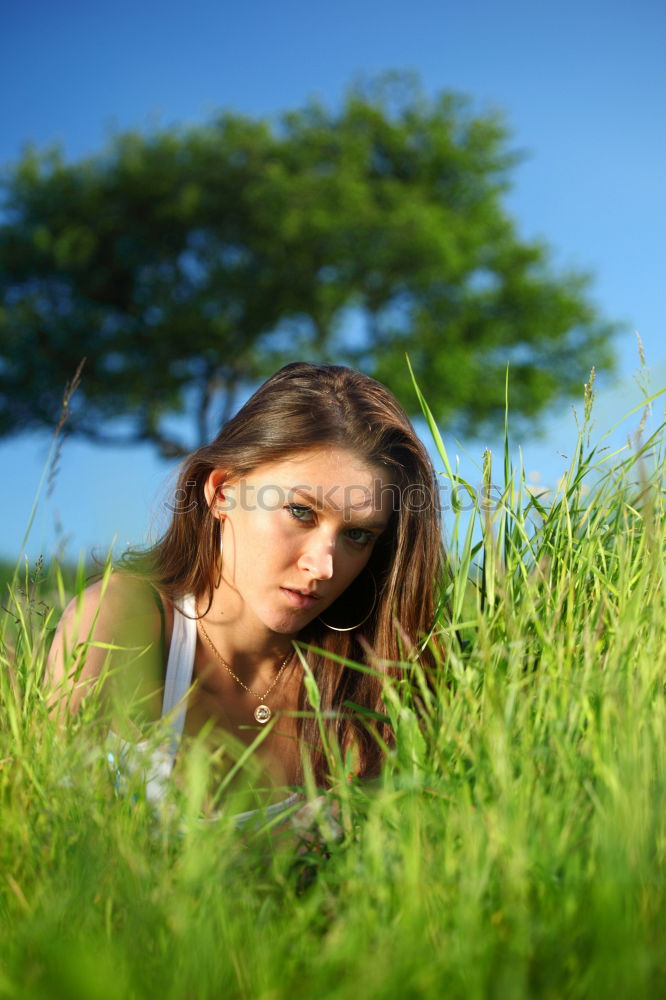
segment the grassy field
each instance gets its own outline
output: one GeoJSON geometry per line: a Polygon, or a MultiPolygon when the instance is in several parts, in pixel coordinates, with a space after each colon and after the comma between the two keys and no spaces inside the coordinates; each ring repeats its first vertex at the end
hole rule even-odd
{"type": "Polygon", "coordinates": [[[474,998],[664,998],[666,992],[666,755],[663,429],[641,445],[612,456],[590,444],[584,428],[569,474],[557,493],[537,499],[525,490],[519,470],[486,468],[487,481],[506,483],[501,503],[479,505],[472,523],[459,522],[450,546],[451,576],[440,622],[448,653],[431,691],[416,672],[417,705],[406,689],[387,688],[385,702],[397,739],[378,783],[347,783],[340,763],[331,781],[339,822],[316,810],[305,841],[291,828],[236,830],[227,817],[209,825],[199,820],[208,761],[193,748],[185,787],[173,791],[169,811],[152,808],[138,778],[119,786],[100,749],[99,728],[88,710],[63,734],[49,722],[39,686],[45,649],[67,587],[16,588],[4,597],[1,656],[2,730],[0,734],[0,998],[62,998],[66,1000],[360,998],[364,1000],[474,998]]]}

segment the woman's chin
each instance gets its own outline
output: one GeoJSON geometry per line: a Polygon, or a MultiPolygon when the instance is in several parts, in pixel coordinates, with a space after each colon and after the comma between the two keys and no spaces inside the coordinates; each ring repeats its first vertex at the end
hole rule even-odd
{"type": "Polygon", "coordinates": [[[311,609],[276,616],[265,623],[274,632],[278,634],[295,636],[305,627],[316,618],[319,612],[311,609]]]}

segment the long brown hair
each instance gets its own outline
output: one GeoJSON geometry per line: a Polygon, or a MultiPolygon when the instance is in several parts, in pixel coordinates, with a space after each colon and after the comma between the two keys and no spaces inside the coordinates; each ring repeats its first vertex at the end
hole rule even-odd
{"type": "MultiPolygon", "coordinates": [[[[210,511],[203,489],[212,470],[223,469],[231,479],[245,476],[262,464],[277,461],[299,452],[332,446],[348,449],[370,465],[382,465],[391,473],[394,503],[389,526],[378,539],[365,570],[325,614],[327,620],[345,619],[352,625],[370,605],[373,590],[366,577],[368,569],[374,576],[378,596],[371,615],[356,632],[332,632],[317,617],[299,633],[299,641],[389,675],[400,676],[399,661],[422,642],[421,657],[427,667],[433,667],[431,651],[425,641],[433,625],[435,604],[444,567],[439,498],[433,466],[408,417],[391,393],[374,379],[347,367],[296,362],[286,365],[263,384],[210,444],[197,449],[183,464],[175,493],[179,501],[168,529],[153,548],[139,556],[128,553],[122,564],[135,571],[148,571],[162,594],[174,602],[189,592],[212,600],[219,563],[219,520],[210,511]],[[365,594],[359,597],[358,588],[365,587],[365,594]]],[[[344,666],[329,657],[309,650],[306,655],[320,691],[322,712],[330,734],[343,750],[355,748],[360,774],[375,773],[381,760],[379,745],[359,717],[344,707],[346,701],[382,714],[381,678],[344,666]]],[[[325,781],[326,763],[316,718],[299,717],[298,730],[301,745],[307,749],[316,779],[325,781]]],[[[306,709],[304,688],[299,709],[306,709]]]]}

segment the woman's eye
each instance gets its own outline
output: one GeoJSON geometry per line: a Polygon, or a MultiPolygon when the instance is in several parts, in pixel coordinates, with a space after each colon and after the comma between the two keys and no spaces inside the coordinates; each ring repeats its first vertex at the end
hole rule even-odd
{"type": "Polygon", "coordinates": [[[307,506],[291,504],[286,508],[292,517],[293,517],[297,520],[302,521],[309,522],[310,519],[308,515],[313,513],[311,508],[307,506]]]}
{"type": "Polygon", "coordinates": [[[366,529],[355,528],[349,530],[348,537],[357,544],[364,545],[368,544],[372,539],[372,533],[366,529]]]}

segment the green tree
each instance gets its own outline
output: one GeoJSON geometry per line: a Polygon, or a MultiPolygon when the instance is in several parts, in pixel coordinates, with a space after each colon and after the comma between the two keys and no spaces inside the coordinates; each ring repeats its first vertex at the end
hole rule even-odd
{"type": "Polygon", "coordinates": [[[313,103],[272,123],[224,113],[205,126],[117,136],[100,155],[70,164],[57,152],[28,152],[7,172],[0,242],[0,435],[52,424],[59,413],[63,386],[86,356],[82,385],[72,404],[69,431],[99,442],[153,441],[164,455],[173,455],[208,437],[233,408],[239,390],[295,357],[349,363],[381,379],[405,401],[412,399],[404,357],[406,351],[438,419],[466,433],[494,423],[503,415],[506,363],[511,362],[511,408],[531,419],[558,397],[578,392],[592,365],[611,366],[610,325],[598,318],[587,296],[589,278],[580,274],[553,274],[547,246],[521,239],[502,202],[515,163],[504,124],[496,115],[475,114],[466,98],[446,93],[429,100],[411,82],[395,77],[352,89],[337,113],[313,103]],[[191,416],[193,433],[184,441],[172,433],[174,414],[191,416]]]}

